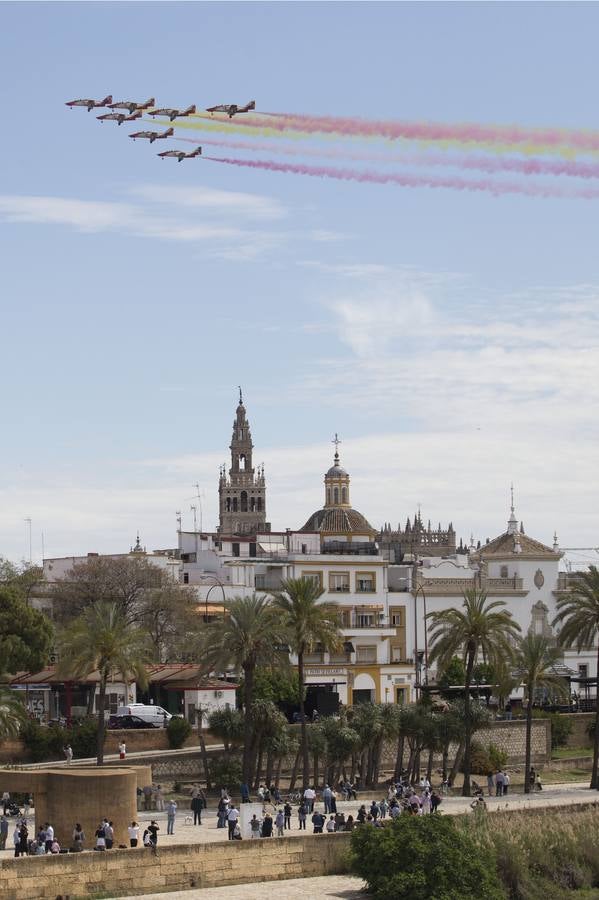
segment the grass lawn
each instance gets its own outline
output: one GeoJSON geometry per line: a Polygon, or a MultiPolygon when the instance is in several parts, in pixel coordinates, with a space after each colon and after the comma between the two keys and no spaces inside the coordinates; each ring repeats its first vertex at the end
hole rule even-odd
{"type": "Polygon", "coordinates": [[[581,757],[585,757],[587,756],[592,759],[594,749],[586,747],[584,748],[559,748],[552,751],[552,759],[565,759],[581,757]]]}

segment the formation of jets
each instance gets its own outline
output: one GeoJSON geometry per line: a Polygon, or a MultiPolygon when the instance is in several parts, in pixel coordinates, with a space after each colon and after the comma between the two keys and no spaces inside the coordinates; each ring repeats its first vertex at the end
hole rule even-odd
{"type": "MultiPolygon", "coordinates": [[[[96,117],[101,123],[105,121],[116,121],[119,126],[124,122],[130,122],[141,118],[145,112],[152,117],[159,116],[166,117],[172,122],[177,118],[187,117],[196,113],[196,106],[192,105],[182,110],[175,108],[155,108],[155,98],[150,98],[143,102],[139,102],[126,100],[114,102],[111,94],[101,100],[87,99],[79,99],[66,102],[67,107],[84,107],[89,112],[93,109],[107,107],[114,112],[102,114],[96,117]],[[128,114],[113,110],[126,110],[128,114]]],[[[236,114],[245,113],[255,109],[255,101],[252,100],[243,107],[236,104],[224,104],[206,108],[211,114],[218,112],[226,113],[230,119],[236,114]]],[[[139,138],[149,140],[150,144],[157,140],[165,139],[174,135],[174,128],[170,127],[162,132],[154,131],[138,131],[129,135],[134,141],[139,138]]],[[[203,149],[199,146],[191,152],[169,150],[156,154],[163,159],[169,157],[181,162],[185,159],[200,157],[203,149]]]]}
{"type": "Polygon", "coordinates": [[[241,113],[246,113],[255,109],[255,102],[253,99],[244,106],[239,106],[235,104],[222,104],[205,109],[212,114],[215,112],[224,112],[231,118],[235,115],[241,113]]]}

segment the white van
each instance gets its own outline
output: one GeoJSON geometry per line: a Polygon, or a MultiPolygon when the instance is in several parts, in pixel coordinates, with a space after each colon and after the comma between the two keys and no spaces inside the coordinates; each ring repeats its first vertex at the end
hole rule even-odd
{"type": "Polygon", "coordinates": [[[161,727],[167,724],[173,716],[162,707],[155,705],[149,705],[138,703],[133,703],[126,706],[122,706],[118,708],[116,713],[117,717],[133,715],[151,724],[155,727],[161,727]]]}

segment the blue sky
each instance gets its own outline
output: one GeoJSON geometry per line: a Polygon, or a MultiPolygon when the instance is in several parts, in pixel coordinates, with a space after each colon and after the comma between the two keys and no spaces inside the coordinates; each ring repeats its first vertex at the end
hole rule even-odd
{"type": "Polygon", "coordinates": [[[258,460],[267,464],[269,516],[275,528],[299,527],[322,501],[322,474],[330,462],[332,434],[340,432],[342,460],[353,476],[353,503],[374,523],[403,520],[421,503],[424,518],[454,523],[459,535],[484,539],[504,530],[511,480],[527,532],[550,542],[555,527],[564,546],[596,546],[599,259],[596,251],[598,201],[526,198],[336,182],[217,165],[204,160],[160,161],[155,146],[127,140],[128,130],[63,105],[76,97],[155,98],[162,106],[257,101],[257,109],[352,116],[598,128],[596,39],[599,11],[595,4],[4,4],[0,5],[0,88],[4,118],[0,157],[0,235],[4,436],[0,461],[0,555],[18,558],[29,552],[24,518],[32,517],[34,554],[40,556],[43,529],[47,555],[127,549],[138,529],[149,548],[173,545],[176,509],[189,527],[192,483],[201,483],[204,528],[216,525],[218,464],[226,459],[238,383],[243,385],[258,460]]]}

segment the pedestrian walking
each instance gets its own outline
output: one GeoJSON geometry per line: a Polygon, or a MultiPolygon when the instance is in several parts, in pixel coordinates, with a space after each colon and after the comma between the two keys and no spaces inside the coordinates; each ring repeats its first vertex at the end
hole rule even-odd
{"type": "Polygon", "coordinates": [[[313,824],[313,834],[322,834],[325,822],[325,818],[321,813],[316,810],[313,814],[311,820],[313,824]]]}
{"type": "Polygon", "coordinates": [[[267,812],[264,817],[262,824],[261,835],[264,838],[269,838],[272,836],[273,826],[273,820],[271,815],[267,812]]]}
{"type": "Polygon", "coordinates": [[[139,837],[140,831],[140,827],[136,821],[132,821],[130,826],[128,826],[128,834],[131,848],[134,848],[138,846],[139,837]]]}
{"type": "Polygon", "coordinates": [[[331,813],[331,798],[332,792],[330,787],[327,783],[324,788],[322,793],[322,797],[324,804],[324,811],[325,815],[331,813]]]}
{"type": "Polygon", "coordinates": [[[104,825],[102,821],[96,830],[95,835],[96,840],[95,849],[96,851],[103,852],[106,850],[106,843],[104,825]]]}
{"type": "Polygon", "coordinates": [[[316,796],[315,790],[309,786],[304,792],[304,800],[306,803],[307,812],[312,813],[314,809],[314,803],[316,796]]]}
{"type": "Polygon", "coordinates": [[[8,791],[4,791],[2,795],[3,813],[5,816],[7,813],[7,809],[10,803],[10,794],[8,791]]]}
{"type": "Polygon", "coordinates": [[[103,822],[105,837],[105,842],[106,850],[109,850],[113,848],[114,840],[114,830],[112,822],[105,818],[103,822]]]}
{"type": "Polygon", "coordinates": [[[284,827],[287,831],[291,829],[291,823],[290,825],[291,819],[292,809],[291,804],[287,801],[284,806],[283,813],[284,811],[284,827]]]}
{"type": "Polygon", "coordinates": [[[177,809],[177,804],[175,800],[171,799],[167,805],[167,834],[174,835],[174,828],[177,809]]]}
{"type": "Polygon", "coordinates": [[[151,820],[151,822],[147,829],[148,835],[149,844],[148,845],[151,849],[153,854],[156,855],[157,853],[158,831],[160,830],[155,820],[151,820]]]}
{"type": "Polygon", "coordinates": [[[82,852],[84,848],[85,834],[82,827],[80,823],[76,823],[76,824],[73,830],[72,839],[72,843],[71,852],[82,852]]]}
{"type": "Polygon", "coordinates": [[[239,818],[239,812],[233,803],[227,815],[228,829],[228,839],[231,840],[233,839],[233,833],[237,822],[239,818]]]}
{"type": "Polygon", "coordinates": [[[63,748],[63,752],[66,760],[66,766],[70,765],[73,759],[73,751],[69,743],[63,748]]]}
{"type": "Polygon", "coordinates": [[[261,821],[257,817],[254,813],[250,822],[250,839],[258,839],[260,836],[261,825],[261,821]]]}
{"type": "Polygon", "coordinates": [[[301,803],[298,809],[298,824],[299,830],[306,830],[307,809],[306,805],[303,803],[301,803]]]}
{"type": "Polygon", "coordinates": [[[162,789],[162,785],[158,784],[154,792],[155,807],[157,811],[164,811],[164,798],[162,789]]]}
{"type": "Polygon", "coordinates": [[[55,837],[54,832],[53,826],[46,822],[44,826],[45,836],[45,843],[46,853],[51,852],[51,847],[55,837]]]}
{"type": "Polygon", "coordinates": [[[504,771],[502,772],[503,778],[503,793],[504,795],[508,795],[509,788],[510,782],[510,776],[504,771]]]}
{"type": "Polygon", "coordinates": [[[495,789],[495,782],[493,773],[487,773],[487,785],[488,795],[490,798],[493,794],[495,789]]]}
{"type": "Polygon", "coordinates": [[[0,850],[4,850],[6,848],[6,844],[8,832],[8,820],[4,814],[0,817],[0,850]]]}
{"type": "Polygon", "coordinates": [[[193,825],[199,824],[200,826],[202,823],[202,811],[203,803],[201,797],[197,793],[196,796],[192,796],[191,803],[191,809],[193,813],[194,819],[193,825]]]}
{"type": "Polygon", "coordinates": [[[285,819],[284,814],[282,809],[279,809],[276,815],[275,821],[275,825],[277,830],[277,836],[284,837],[284,823],[285,819]]]}
{"type": "Polygon", "coordinates": [[[118,749],[119,753],[119,759],[124,761],[126,758],[126,745],[124,739],[120,741],[118,749]]]}
{"type": "Polygon", "coordinates": [[[16,824],[13,833],[14,858],[18,858],[20,855],[20,828],[16,824]]]}

